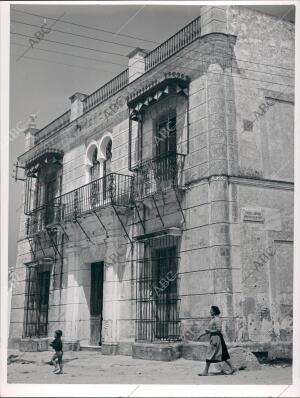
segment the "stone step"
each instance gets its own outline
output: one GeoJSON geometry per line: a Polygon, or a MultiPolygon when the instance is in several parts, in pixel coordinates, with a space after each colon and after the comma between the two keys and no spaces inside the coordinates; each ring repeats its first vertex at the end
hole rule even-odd
{"type": "Polygon", "coordinates": [[[102,347],[100,346],[84,345],[80,345],[80,351],[97,351],[101,352],[102,347]]]}

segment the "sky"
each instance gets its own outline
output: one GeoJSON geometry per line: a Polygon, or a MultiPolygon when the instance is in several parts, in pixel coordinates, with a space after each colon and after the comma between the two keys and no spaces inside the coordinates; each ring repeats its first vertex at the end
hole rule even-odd
{"type": "MultiPolygon", "coordinates": [[[[153,49],[199,15],[200,10],[199,5],[151,5],[147,4],[114,6],[110,5],[38,5],[12,4],[11,14],[10,101],[10,132],[13,128],[25,126],[31,114],[37,114],[37,125],[40,129],[70,108],[69,97],[76,92],[90,94],[122,71],[127,68],[128,60],[127,56],[134,48],[139,47],[149,50],[153,49]],[[55,21],[48,18],[60,18],[53,27],[52,32],[44,35],[44,40],[34,43],[29,41],[42,27],[51,26],[55,21]],[[114,42],[122,45],[103,42],[98,40],[114,42]],[[91,38],[83,38],[75,35],[89,36],[91,38]],[[108,54],[100,51],[112,52],[117,54],[108,54]],[[97,29],[87,29],[92,27],[97,29]]],[[[20,214],[23,210],[22,201],[23,181],[16,182],[10,177],[9,184],[10,193],[9,224],[9,266],[15,266],[20,214]]],[[[294,21],[294,15],[290,5],[271,6],[248,6],[252,8],[279,17],[285,15],[287,20],[294,21]]],[[[10,169],[12,174],[13,164],[19,155],[24,152],[24,135],[21,131],[10,143],[10,169]]]]}

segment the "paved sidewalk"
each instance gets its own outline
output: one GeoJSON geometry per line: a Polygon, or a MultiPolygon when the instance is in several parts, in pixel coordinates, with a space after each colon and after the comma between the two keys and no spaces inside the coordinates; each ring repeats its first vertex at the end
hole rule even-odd
{"type": "MultiPolygon", "coordinates": [[[[200,377],[196,375],[204,369],[204,362],[186,360],[182,359],[172,362],[167,362],[133,359],[128,356],[105,356],[98,352],[65,352],[64,357],[64,374],[60,375],[52,374],[53,367],[44,363],[52,357],[53,352],[25,353],[21,354],[16,351],[9,351],[8,355],[15,354],[20,356],[13,358],[18,361],[8,365],[8,383],[14,383],[53,384],[58,383],[91,384],[173,384],[276,384],[280,385],[292,383],[292,367],[279,365],[261,365],[260,369],[251,371],[244,370],[232,375],[216,375],[208,377],[200,377]]],[[[211,372],[218,372],[215,368],[211,366],[211,372]]]]}

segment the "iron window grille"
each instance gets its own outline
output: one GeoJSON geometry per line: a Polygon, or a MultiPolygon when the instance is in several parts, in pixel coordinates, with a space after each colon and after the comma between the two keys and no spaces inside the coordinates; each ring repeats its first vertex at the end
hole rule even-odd
{"type": "Polygon", "coordinates": [[[26,284],[24,316],[24,320],[23,337],[46,337],[48,332],[48,319],[49,299],[50,277],[50,269],[42,267],[41,269],[36,266],[28,266],[26,272],[26,284]]]}
{"type": "Polygon", "coordinates": [[[172,236],[166,236],[155,238],[139,244],[139,254],[140,258],[137,263],[136,288],[136,341],[176,341],[180,340],[179,300],[178,255],[178,237],[172,236]]]}

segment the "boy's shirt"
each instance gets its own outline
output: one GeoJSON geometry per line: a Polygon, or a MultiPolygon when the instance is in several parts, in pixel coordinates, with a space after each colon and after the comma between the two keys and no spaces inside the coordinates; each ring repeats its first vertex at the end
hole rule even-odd
{"type": "Polygon", "coordinates": [[[50,342],[50,346],[52,346],[52,348],[56,351],[62,351],[62,342],[60,338],[55,338],[51,344],[50,342]]]}

